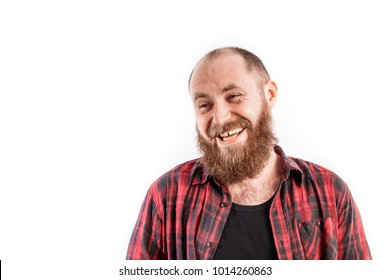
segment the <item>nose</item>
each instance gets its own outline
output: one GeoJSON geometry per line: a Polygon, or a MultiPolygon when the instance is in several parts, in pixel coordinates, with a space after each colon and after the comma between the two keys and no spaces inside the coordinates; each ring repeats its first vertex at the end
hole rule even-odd
{"type": "Polygon", "coordinates": [[[221,126],[225,124],[227,120],[229,120],[231,117],[231,113],[228,105],[223,103],[219,104],[215,104],[214,109],[213,120],[213,124],[219,126],[221,126]]]}

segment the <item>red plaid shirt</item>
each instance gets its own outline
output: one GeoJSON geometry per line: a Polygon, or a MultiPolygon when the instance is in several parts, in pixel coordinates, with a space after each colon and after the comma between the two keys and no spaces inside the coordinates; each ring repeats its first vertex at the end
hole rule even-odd
{"type": "MultiPolygon", "coordinates": [[[[275,150],[281,157],[283,172],[282,181],[270,209],[270,218],[277,252],[279,259],[371,259],[370,251],[365,235],[359,211],[345,182],[339,177],[327,169],[309,162],[286,156],[280,147],[276,145],[275,150]]],[[[178,166],[165,174],[152,184],[144,201],[128,247],[127,259],[212,259],[216,250],[232,204],[231,196],[227,187],[219,184],[208,174],[198,160],[192,160],[178,166]]]]}

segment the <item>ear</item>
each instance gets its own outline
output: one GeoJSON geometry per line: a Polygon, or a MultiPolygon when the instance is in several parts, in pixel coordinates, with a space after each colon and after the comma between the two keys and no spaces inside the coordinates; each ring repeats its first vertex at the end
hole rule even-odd
{"type": "Polygon", "coordinates": [[[264,96],[266,101],[271,109],[275,106],[278,93],[278,89],[276,83],[272,80],[270,80],[266,82],[264,86],[264,96]]]}

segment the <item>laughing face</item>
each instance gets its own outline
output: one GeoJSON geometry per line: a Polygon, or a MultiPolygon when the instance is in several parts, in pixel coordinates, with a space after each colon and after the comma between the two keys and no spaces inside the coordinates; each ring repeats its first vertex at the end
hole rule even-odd
{"type": "Polygon", "coordinates": [[[228,51],[215,58],[201,60],[193,72],[189,86],[196,113],[196,122],[199,146],[204,155],[202,160],[208,171],[212,175],[222,184],[233,184],[258,175],[267,162],[276,140],[272,130],[272,122],[270,110],[274,105],[277,91],[276,86],[272,81],[264,81],[257,71],[248,69],[246,62],[239,54],[228,51]]]}

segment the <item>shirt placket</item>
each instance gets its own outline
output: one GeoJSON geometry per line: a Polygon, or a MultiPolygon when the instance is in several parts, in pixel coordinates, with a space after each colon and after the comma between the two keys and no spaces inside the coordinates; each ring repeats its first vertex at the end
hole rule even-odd
{"type": "Polygon", "coordinates": [[[215,207],[216,211],[213,216],[213,220],[212,224],[217,228],[208,232],[204,249],[203,259],[213,259],[216,251],[225,225],[230,212],[231,207],[232,203],[230,194],[223,187],[220,194],[220,198],[215,200],[215,207]]]}

